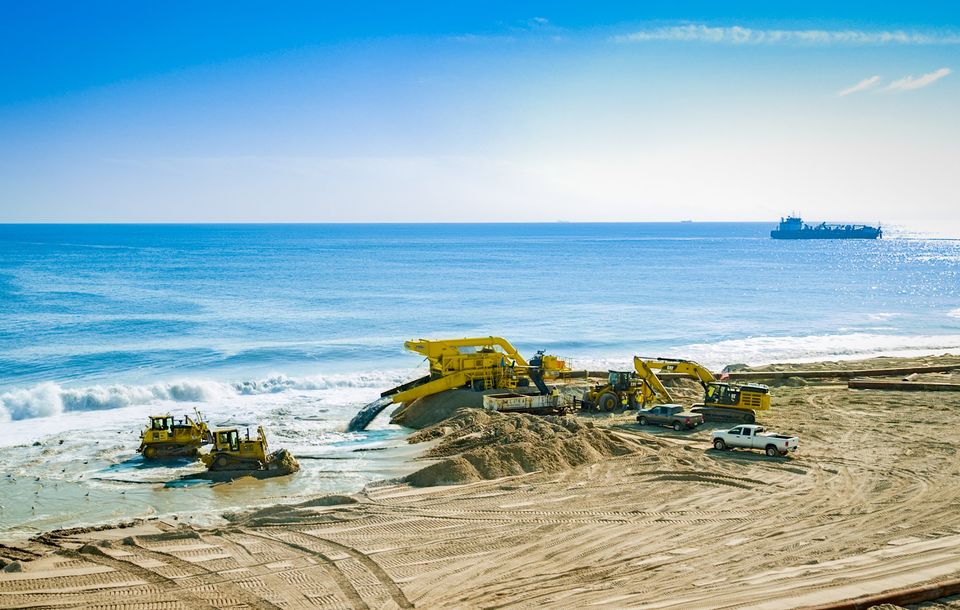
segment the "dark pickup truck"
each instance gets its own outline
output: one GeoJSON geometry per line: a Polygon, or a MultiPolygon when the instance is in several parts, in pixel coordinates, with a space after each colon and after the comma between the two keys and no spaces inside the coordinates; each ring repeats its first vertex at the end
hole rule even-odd
{"type": "Polygon", "coordinates": [[[679,431],[684,428],[691,429],[702,424],[704,420],[702,415],[698,413],[686,412],[681,405],[673,404],[666,404],[657,406],[651,409],[638,411],[637,420],[640,425],[645,425],[649,424],[672,427],[675,431],[679,431]]]}

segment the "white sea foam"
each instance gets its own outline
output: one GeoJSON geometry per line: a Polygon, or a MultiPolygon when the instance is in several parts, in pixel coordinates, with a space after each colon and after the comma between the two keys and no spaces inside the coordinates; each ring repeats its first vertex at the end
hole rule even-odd
{"type": "Polygon", "coordinates": [[[960,318],[960,308],[956,308],[948,312],[947,315],[952,318],[960,318]]]}
{"type": "Polygon", "coordinates": [[[960,351],[960,335],[914,335],[908,336],[865,333],[845,333],[802,336],[792,336],[780,337],[764,336],[722,341],[714,343],[696,343],[677,347],[677,353],[715,367],[733,363],[742,363],[754,365],[778,362],[853,359],[885,355],[906,356],[960,351]]]}
{"type": "Polygon", "coordinates": [[[395,370],[351,375],[312,376],[299,378],[276,373],[264,379],[227,383],[209,380],[185,380],[145,385],[99,385],[76,388],[65,388],[53,382],[46,382],[30,388],[15,389],[0,395],[0,421],[18,420],[56,415],[64,412],[114,409],[167,402],[209,403],[240,395],[252,395],[273,394],[290,391],[332,390],[339,388],[385,388],[402,382],[406,377],[395,370]]]}
{"type": "MultiPolygon", "coordinates": [[[[960,335],[914,335],[908,336],[858,332],[797,336],[763,336],[706,343],[681,344],[671,348],[657,348],[655,353],[645,351],[642,345],[637,347],[637,355],[645,357],[673,357],[693,360],[715,370],[734,363],[757,365],[781,362],[808,362],[820,360],[846,360],[880,356],[911,356],[947,353],[960,353],[960,335]]],[[[631,370],[632,366],[632,354],[614,354],[609,358],[576,359],[571,362],[574,367],[595,370],[631,370]]]]}

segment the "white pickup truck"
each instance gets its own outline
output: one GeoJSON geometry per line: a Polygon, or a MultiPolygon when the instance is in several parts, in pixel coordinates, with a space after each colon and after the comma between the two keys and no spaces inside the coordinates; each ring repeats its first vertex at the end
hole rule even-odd
{"type": "Polygon", "coordinates": [[[768,457],[785,456],[789,452],[793,452],[797,450],[800,438],[768,432],[761,426],[753,424],[744,424],[725,431],[715,431],[712,435],[712,442],[715,449],[720,450],[739,448],[763,449],[768,457]]]}

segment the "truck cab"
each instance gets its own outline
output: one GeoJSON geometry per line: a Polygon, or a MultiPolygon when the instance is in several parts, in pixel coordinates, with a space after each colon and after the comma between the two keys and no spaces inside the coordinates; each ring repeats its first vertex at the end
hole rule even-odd
{"type": "Polygon", "coordinates": [[[649,424],[670,426],[676,431],[686,428],[691,429],[702,424],[704,420],[700,414],[685,411],[682,405],[676,404],[665,404],[648,409],[640,410],[637,416],[637,420],[640,425],[645,425],[649,424]]]}

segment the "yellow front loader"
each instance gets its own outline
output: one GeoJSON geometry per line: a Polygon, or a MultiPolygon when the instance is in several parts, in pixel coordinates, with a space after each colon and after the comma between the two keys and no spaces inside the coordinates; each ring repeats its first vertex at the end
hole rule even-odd
{"type": "Polygon", "coordinates": [[[182,418],[177,420],[170,414],[150,416],[148,427],[141,432],[141,443],[137,451],[141,453],[145,459],[157,459],[177,457],[198,457],[200,446],[212,442],[209,429],[197,411],[195,420],[186,415],[182,418]]]}

